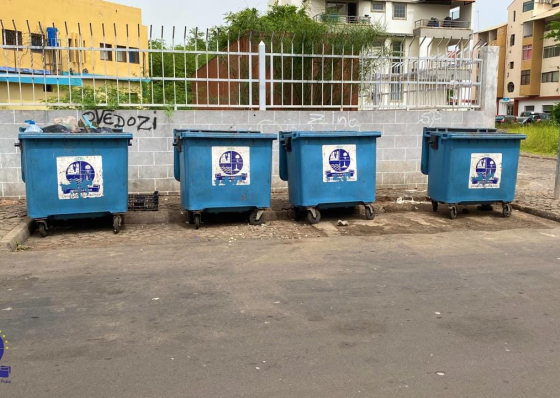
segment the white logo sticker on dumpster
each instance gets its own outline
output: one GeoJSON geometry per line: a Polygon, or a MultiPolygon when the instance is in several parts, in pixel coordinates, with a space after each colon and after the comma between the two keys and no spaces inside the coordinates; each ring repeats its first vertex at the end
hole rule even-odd
{"type": "Polygon", "coordinates": [[[99,198],[103,196],[103,179],[102,156],[78,156],[76,157],[56,157],[57,165],[58,195],[59,199],[99,198]]]}
{"type": "Polygon", "coordinates": [[[356,145],[322,145],[323,165],[323,182],[357,181],[357,172],[356,145]]]}
{"type": "Polygon", "coordinates": [[[469,182],[469,189],[496,189],[500,188],[502,171],[502,153],[475,153],[471,155],[471,160],[469,182]]]}
{"type": "Polygon", "coordinates": [[[250,185],[250,147],[212,147],[212,186],[238,185],[250,185]]]}

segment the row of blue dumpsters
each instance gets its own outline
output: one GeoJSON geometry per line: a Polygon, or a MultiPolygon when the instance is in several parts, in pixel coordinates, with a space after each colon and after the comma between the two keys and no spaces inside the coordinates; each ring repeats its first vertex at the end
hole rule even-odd
{"type": "MultiPolygon", "coordinates": [[[[243,131],[174,130],[174,175],[180,183],[181,202],[190,220],[199,229],[203,212],[250,212],[249,223],[260,224],[271,200],[272,158],[273,140],[280,140],[279,171],[281,179],[288,182],[290,203],[299,214],[306,213],[310,223],[320,222],[321,210],[336,207],[364,206],[366,219],[373,219],[376,182],[376,141],[382,134],[378,132],[282,132],[278,135],[243,131]]],[[[17,145],[21,147],[22,177],[26,185],[28,215],[38,222],[39,232],[44,236],[48,235],[48,219],[92,218],[113,214],[113,232],[118,232],[128,205],[128,148],[133,138],[132,134],[116,132],[86,133],[20,133],[17,145]]],[[[526,136],[519,134],[504,134],[485,129],[424,128],[421,169],[428,177],[428,194],[436,211],[440,203],[448,204],[451,218],[457,218],[457,205],[481,205],[502,204],[504,217],[511,215],[511,203],[514,198],[521,140],[526,136]]]]}

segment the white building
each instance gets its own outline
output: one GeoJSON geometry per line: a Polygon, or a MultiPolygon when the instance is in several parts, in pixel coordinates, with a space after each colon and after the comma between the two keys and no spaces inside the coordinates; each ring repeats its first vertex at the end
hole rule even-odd
{"type": "MultiPolygon", "coordinates": [[[[467,58],[472,56],[471,50],[473,46],[473,24],[475,13],[475,0],[454,1],[450,0],[394,0],[390,1],[338,0],[278,0],[278,5],[293,5],[306,8],[309,15],[319,22],[362,24],[379,24],[387,33],[385,47],[389,49],[393,56],[392,64],[383,70],[378,70],[369,80],[375,81],[388,79],[388,83],[372,84],[362,91],[360,104],[361,108],[372,107],[392,107],[392,103],[399,103],[403,106],[414,105],[429,105],[433,103],[447,103],[451,106],[460,104],[464,105],[472,99],[472,91],[458,90],[440,85],[431,92],[417,86],[402,84],[397,75],[406,76],[406,80],[416,73],[426,80],[446,81],[471,80],[472,73],[451,73],[445,65],[432,63],[428,58],[467,58]],[[426,73],[425,69],[432,70],[426,73]]],[[[269,6],[275,4],[277,0],[269,0],[269,6]]]]}

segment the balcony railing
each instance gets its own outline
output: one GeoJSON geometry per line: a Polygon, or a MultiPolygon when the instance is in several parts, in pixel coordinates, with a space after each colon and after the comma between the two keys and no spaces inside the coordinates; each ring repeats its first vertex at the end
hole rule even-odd
{"type": "Polygon", "coordinates": [[[415,28],[440,28],[444,29],[448,28],[455,29],[470,29],[470,21],[448,20],[426,19],[422,19],[415,22],[415,28]]]}
{"type": "Polygon", "coordinates": [[[353,16],[333,14],[319,14],[314,17],[315,21],[327,23],[335,23],[344,24],[348,23],[361,24],[371,24],[371,17],[367,16],[353,16]]]}

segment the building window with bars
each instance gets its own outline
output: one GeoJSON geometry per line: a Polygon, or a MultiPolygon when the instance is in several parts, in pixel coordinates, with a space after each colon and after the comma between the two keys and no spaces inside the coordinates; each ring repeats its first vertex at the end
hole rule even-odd
{"type": "Polygon", "coordinates": [[[529,85],[530,83],[530,70],[523,70],[525,71],[521,71],[521,85],[529,85]]]}
{"type": "Polygon", "coordinates": [[[527,1],[523,3],[523,12],[525,12],[532,11],[534,8],[534,0],[530,0],[532,1],[527,1]]]}
{"type": "MultiPolygon", "coordinates": [[[[15,45],[22,46],[23,44],[23,39],[22,32],[20,31],[11,30],[3,29],[2,32],[2,40],[5,46],[6,45],[10,45],[15,46],[15,45]]],[[[17,50],[20,51],[20,49],[17,50]]]]}
{"type": "MultiPolygon", "coordinates": [[[[113,59],[112,54],[112,50],[108,50],[110,51],[100,51],[100,59],[106,61],[112,61],[113,59]]],[[[100,48],[112,49],[112,45],[108,44],[101,43],[100,46],[100,48]]]]}
{"type": "MultiPolygon", "coordinates": [[[[119,62],[127,62],[127,51],[116,51],[116,61],[119,62]]],[[[115,48],[120,49],[126,49],[126,47],[124,46],[118,46],[115,48]]]]}
{"type": "Polygon", "coordinates": [[[550,114],[552,111],[554,106],[552,105],[543,105],[543,113],[545,113],[550,114]]]}
{"type": "Polygon", "coordinates": [[[31,52],[36,52],[40,53],[42,52],[42,48],[44,46],[44,36],[41,34],[31,33],[31,39],[30,37],[31,45],[33,47],[37,47],[37,48],[31,48],[31,52]],[[38,47],[42,47],[41,48],[39,48],[38,47]]]}
{"type": "Polygon", "coordinates": [[[515,44],[515,34],[512,34],[510,37],[510,46],[514,46],[515,44]]]}
{"type": "Polygon", "coordinates": [[[522,59],[524,60],[528,60],[532,59],[532,45],[524,45],[522,51],[522,59]]]}
{"type": "Polygon", "coordinates": [[[560,45],[555,45],[553,46],[549,46],[544,48],[543,58],[550,58],[560,56],[560,45]]]}
{"type": "Polygon", "coordinates": [[[393,3],[393,19],[407,19],[407,6],[406,4],[398,3],[393,3]]]}
{"type": "Polygon", "coordinates": [[[542,73],[542,83],[553,83],[559,82],[560,71],[554,71],[552,72],[550,72],[542,73]]]}
{"type": "Polygon", "coordinates": [[[374,1],[372,2],[371,11],[374,12],[384,12],[385,10],[385,3],[383,2],[378,1],[374,1]]]}

